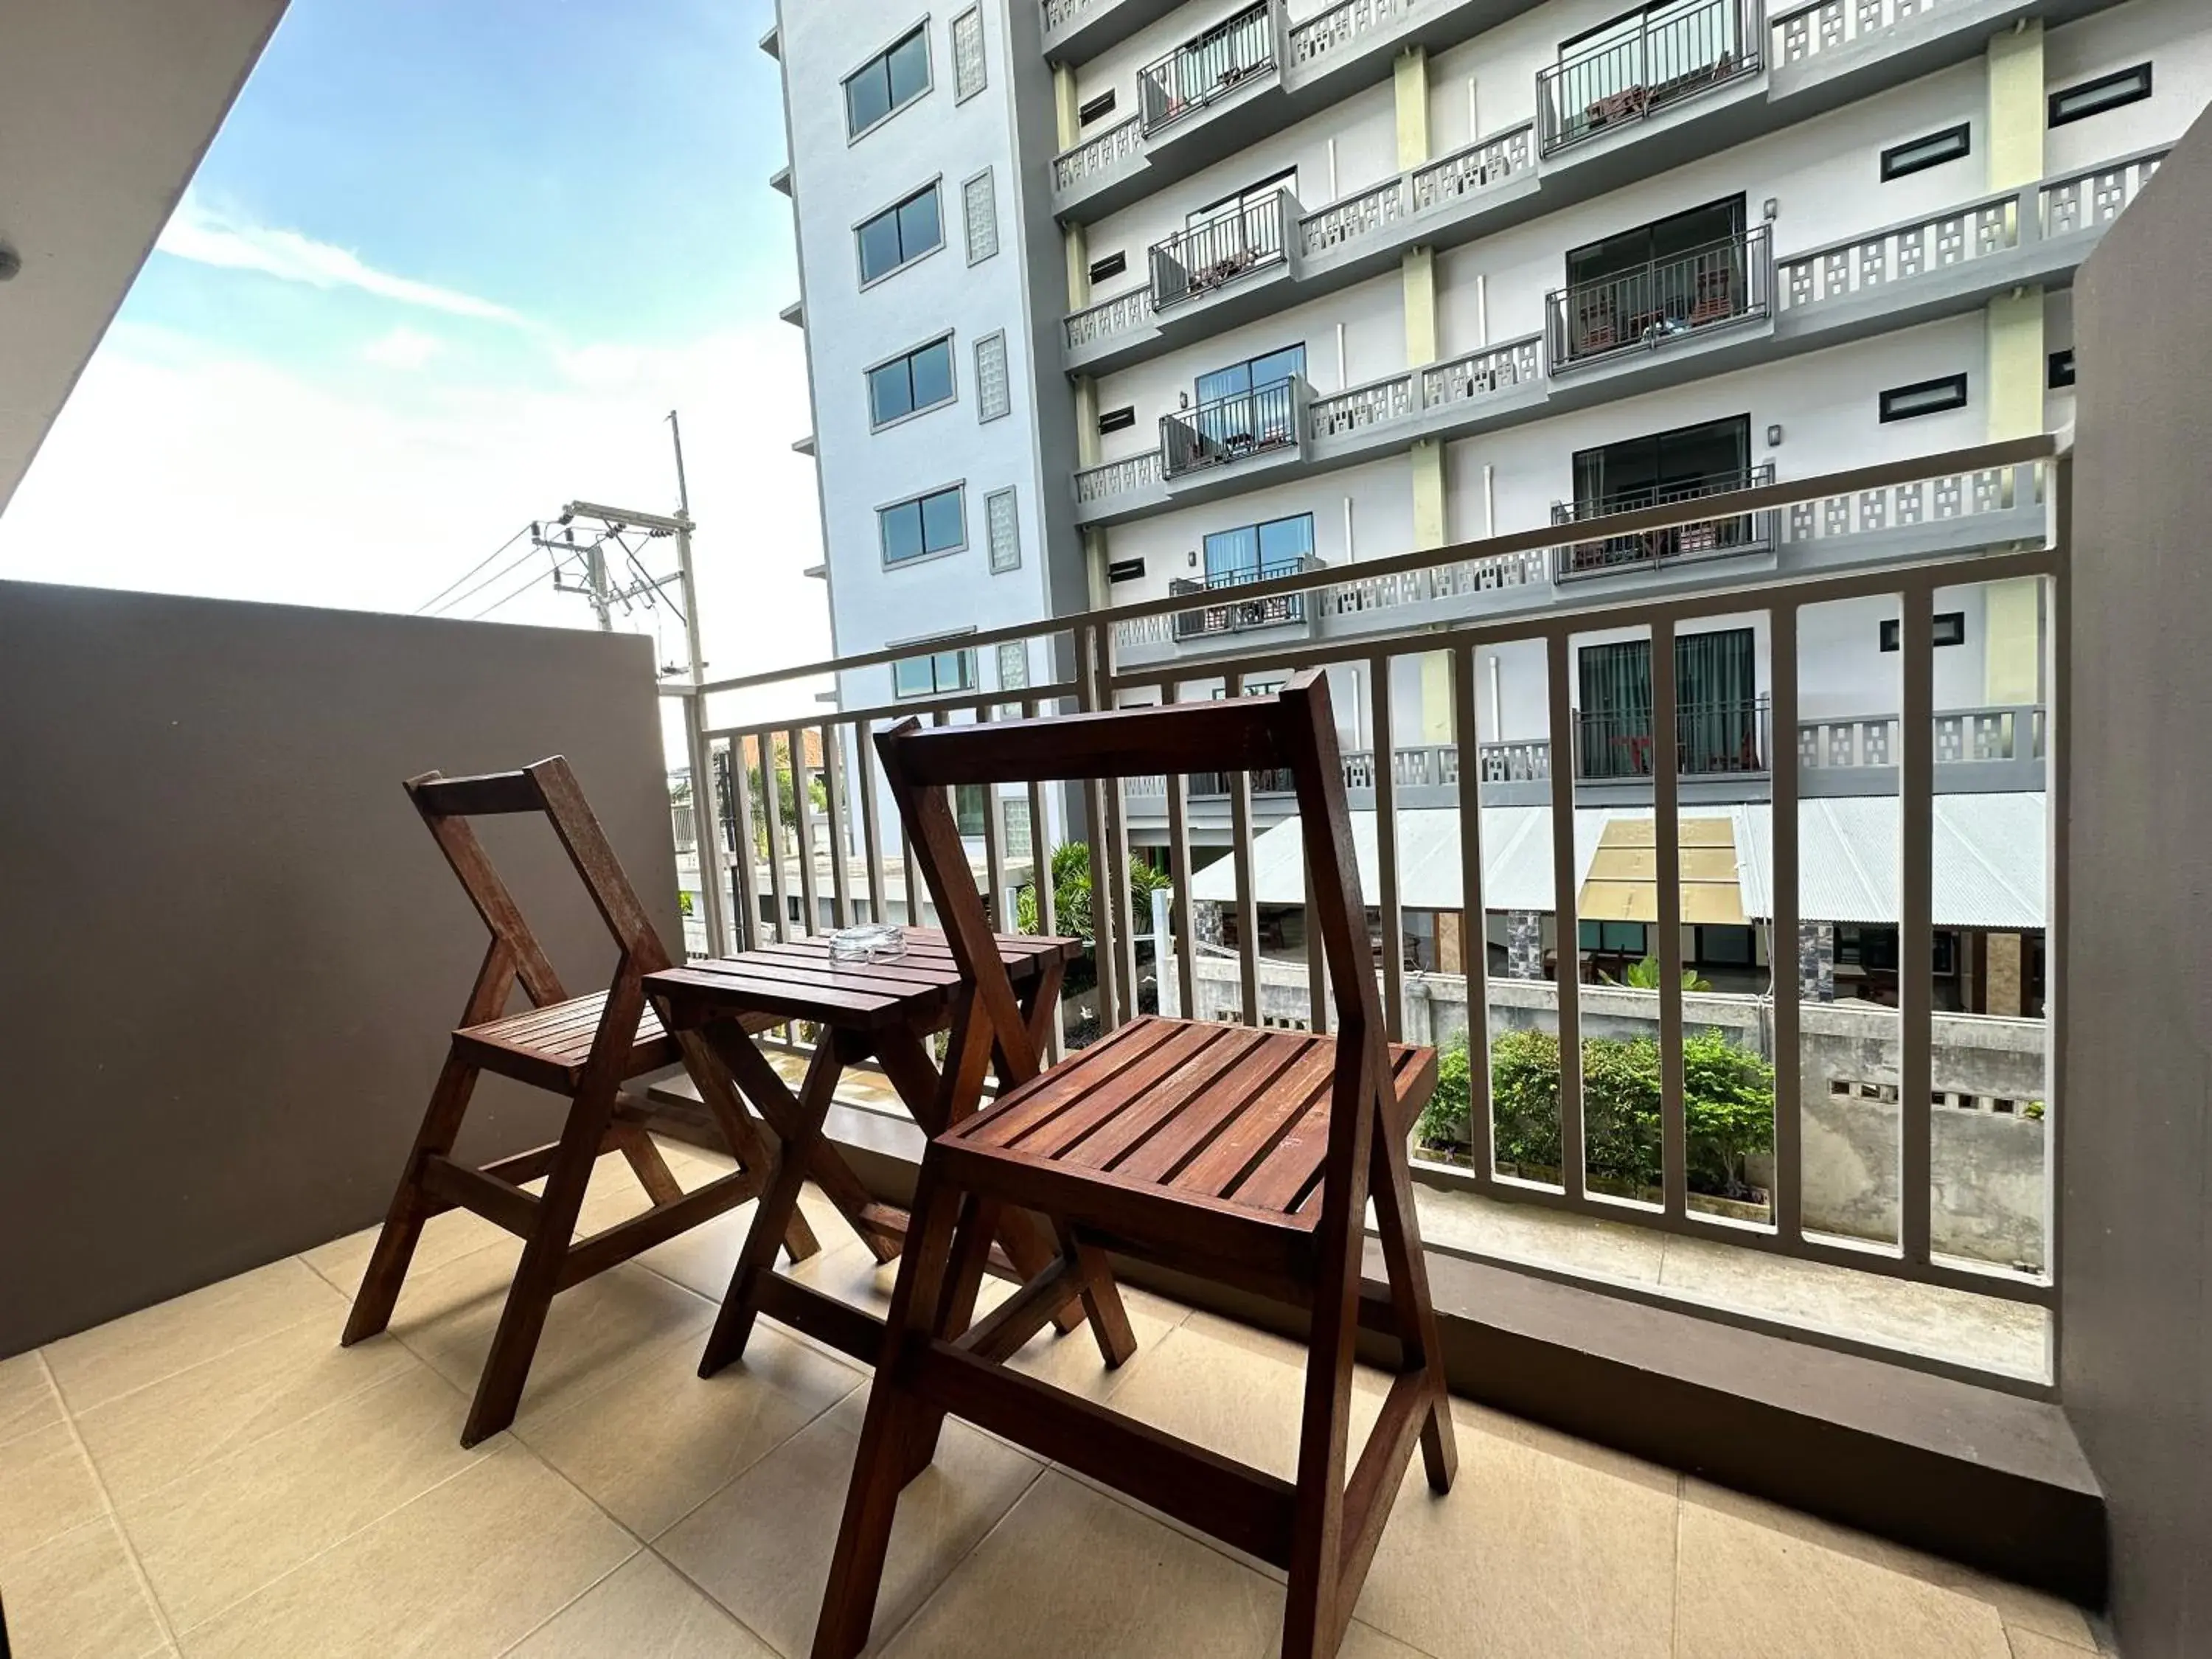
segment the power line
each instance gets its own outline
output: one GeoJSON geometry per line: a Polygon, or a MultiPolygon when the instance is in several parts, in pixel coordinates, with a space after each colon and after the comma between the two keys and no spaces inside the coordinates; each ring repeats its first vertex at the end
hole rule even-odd
{"type": "Polygon", "coordinates": [[[445,615],[532,560],[539,549],[534,544],[526,549],[517,557],[468,588],[440,604],[432,615],[445,615]]]}
{"type": "Polygon", "coordinates": [[[414,614],[419,615],[428,611],[459,586],[496,559],[525,534],[529,526],[526,526],[519,529],[497,548],[432,597],[416,608],[414,614]]]}
{"type": "MultiPolygon", "coordinates": [[[[536,588],[542,580],[533,572],[522,586],[512,591],[504,597],[471,616],[467,620],[481,620],[536,588]]],[[[557,562],[555,567],[556,573],[561,567],[557,562]]]]}

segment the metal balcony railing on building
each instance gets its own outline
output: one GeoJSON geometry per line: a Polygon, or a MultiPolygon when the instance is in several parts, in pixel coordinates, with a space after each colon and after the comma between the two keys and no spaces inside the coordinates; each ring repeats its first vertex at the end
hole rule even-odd
{"type": "Polygon", "coordinates": [[[1275,68],[1275,35],[1272,4],[1265,1],[1232,16],[1141,69],[1139,75],[1139,118],[1143,132],[1148,138],[1275,68]]]}
{"type": "Polygon", "coordinates": [[[1547,155],[1624,125],[1638,121],[1759,69],[1762,35],[1751,0],[1705,0],[1703,4],[1651,7],[1622,34],[1613,35],[1538,72],[1537,102],[1541,154],[1547,155]]]}
{"type": "Polygon", "coordinates": [[[1224,396],[1160,418],[1162,471],[1168,480],[1297,445],[1300,440],[1304,399],[1302,382],[1293,375],[1243,392],[1224,396]]]}
{"type": "Polygon", "coordinates": [[[1297,204],[1288,190],[1279,190],[1264,198],[1212,217],[1153,246],[1149,251],[1152,302],[1154,312],[1161,312],[1283,262],[1286,257],[1285,229],[1297,222],[1297,204]]]}
{"type": "MultiPolygon", "coordinates": [[[[1295,593],[1209,605],[1175,614],[1172,635],[1178,641],[1305,622],[1307,614],[1305,593],[1295,593]]],[[[1192,595],[1216,593],[1320,568],[1321,562],[1308,556],[1267,563],[1252,570],[1217,572],[1202,580],[1180,579],[1170,583],[1170,594],[1192,595]]]]}
{"type": "MultiPolygon", "coordinates": [[[[1677,525],[1659,530],[1619,533],[1563,545],[1557,550],[1556,574],[1559,579],[1632,568],[1648,568],[1697,558],[1773,550],[1780,531],[1779,512],[1771,510],[1677,525]]],[[[1551,509],[1553,525],[1563,526],[1598,521],[1607,518],[1771,484],[1775,481],[1773,464],[1767,463],[1744,471],[1715,475],[1678,484],[1622,491],[1589,504],[1555,502],[1551,509]]]]}
{"type": "MultiPolygon", "coordinates": [[[[1674,725],[1678,777],[1701,777],[1765,774],[1769,766],[1770,703],[1766,696],[1678,703],[1674,725]]],[[[1576,718],[1576,776],[1585,782],[1650,778],[1656,764],[1654,720],[1650,709],[1577,712],[1576,718]]]]}
{"type": "Polygon", "coordinates": [[[1620,273],[1553,291],[1547,297],[1547,337],[1550,371],[1554,375],[1627,352],[1658,349],[1708,331],[1769,315],[1772,287],[1771,245],[1768,228],[1760,224],[1741,235],[1620,273]]]}

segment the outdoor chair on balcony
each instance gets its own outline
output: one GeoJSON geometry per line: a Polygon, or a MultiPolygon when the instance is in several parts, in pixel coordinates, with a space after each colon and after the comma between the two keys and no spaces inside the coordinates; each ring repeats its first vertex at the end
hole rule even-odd
{"type": "Polygon", "coordinates": [[[1619,343],[1618,319],[1613,299],[1610,295],[1596,298],[1586,298],[1577,306],[1572,356],[1580,356],[1611,349],[1619,343]]]}
{"type": "Polygon", "coordinates": [[[812,1650],[817,1659],[852,1659],[868,1638],[900,1491],[931,1462],[944,1416],[954,1413],[1288,1571],[1282,1653],[1320,1659],[1336,1653],[1417,1439],[1431,1488],[1447,1492],[1456,1468],[1453,1430],[1408,1175],[1407,1134],[1437,1077],[1435,1052],[1385,1042],[1326,678],[1310,672],[1275,696],[927,731],[911,719],[877,739],[885,773],[977,1010],[949,1064],[978,1076],[996,1051],[1002,1085],[997,1102],[929,1143],[918,1176],[914,1222],[896,1283],[812,1650]],[[1337,1019],[1331,1036],[1143,1018],[1043,1073],[988,928],[946,787],[1120,777],[1210,769],[1287,769],[1294,784],[1337,1019]],[[1005,1366],[1085,1270],[1081,1253],[1100,1246],[1310,1309],[1312,1319],[1295,1481],[1287,1481],[1176,1438],[1005,1366]],[[1062,1257],[980,1322],[971,1322],[996,1217],[1008,1206],[1040,1212],[1058,1224],[1062,1257]],[[1363,1312],[1401,1342],[1399,1371],[1356,1462],[1347,1448],[1356,1337],[1363,1312]],[[1371,1199],[1388,1281],[1363,1279],[1364,1218],[1371,1199]]]}
{"type": "MultiPolygon", "coordinates": [[[[433,771],[406,781],[406,790],[492,936],[341,1339],[349,1346],[386,1328],[425,1222],[442,1212],[465,1207],[525,1239],[525,1247],[464,1428],[461,1443],[471,1446],[511,1425],[553,1296],[760,1194],[771,1158],[731,1082],[694,1033],[668,1034],[643,996],[641,975],[672,965],[565,759],[557,756],[517,771],[447,779],[433,771]],[[605,991],[571,998],[469,823],[471,817],[542,813],[550,823],[621,954],[605,991]],[[675,1179],[645,1127],[646,1108],[619,1095],[624,1081],[684,1061],[739,1168],[687,1194],[675,1179]],[[477,1169],[450,1157],[477,1079],[487,1070],[567,1097],[569,1106],[560,1139],[477,1169]],[[586,1238],[571,1242],[594,1162],[605,1152],[620,1151],[653,1203],[648,1210],[586,1238]],[[517,1015],[505,1012],[518,981],[532,1007],[517,1015]],[[540,1195],[524,1188],[544,1176],[540,1195]]],[[[794,1259],[814,1254],[819,1245],[796,1214],[784,1240],[794,1259]]]]}

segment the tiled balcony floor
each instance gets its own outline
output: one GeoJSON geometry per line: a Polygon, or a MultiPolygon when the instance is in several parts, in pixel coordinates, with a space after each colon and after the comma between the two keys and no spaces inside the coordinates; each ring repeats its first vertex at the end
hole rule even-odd
{"type": "MultiPolygon", "coordinates": [[[[740,1209],[558,1299],[514,1430],[463,1452],[456,1437],[520,1246],[487,1224],[458,1212],[432,1222],[390,1334],[346,1352],[335,1340],[371,1237],[359,1233],[0,1364],[0,1587],[19,1659],[404,1655],[751,1659],[806,1652],[866,1394],[863,1372],[806,1340],[763,1323],[744,1364],[702,1382],[696,1358],[750,1212],[740,1209]]],[[[2063,1659],[2096,1649],[2088,1623],[2071,1607],[1461,1402],[1461,1481],[1440,1500],[1410,1471],[1344,1650],[1348,1659],[2063,1659]]],[[[993,1437],[956,1424],[901,1506],[876,1631],[888,1655],[1211,1659],[1274,1652],[1280,1580],[993,1437]]],[[[1139,1354],[1109,1375],[1084,1337],[1037,1339],[1020,1364],[1253,1462],[1290,1474],[1300,1382],[1291,1345],[1133,1291],[1139,1354]]],[[[890,1285],[825,1206],[812,1209],[826,1249],[804,1272],[857,1301],[884,1303],[890,1285]]],[[[584,1224],[599,1227],[644,1202],[617,1158],[595,1181],[584,1224]]],[[[672,1147],[679,1178],[696,1184],[708,1160],[672,1147]]]]}

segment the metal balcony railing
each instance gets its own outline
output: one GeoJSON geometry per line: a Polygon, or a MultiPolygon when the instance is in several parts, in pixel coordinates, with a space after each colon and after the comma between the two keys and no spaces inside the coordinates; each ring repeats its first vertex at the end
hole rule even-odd
{"type": "Polygon", "coordinates": [[[1159,312],[1283,262],[1286,256],[1286,229],[1297,222],[1297,206],[1289,190],[1280,190],[1261,200],[1210,218],[1150,247],[1149,253],[1152,309],[1159,312]]]}
{"type": "Polygon", "coordinates": [[[1752,0],[1704,0],[1704,4],[1655,6],[1647,9],[1629,33],[1601,41],[1538,72],[1537,100],[1540,152],[1547,156],[1620,125],[1638,121],[1759,68],[1762,35],[1752,0]]]}
{"type": "MultiPolygon", "coordinates": [[[[1772,550],[1780,532],[1779,512],[1769,510],[1673,526],[1664,529],[1616,534],[1563,545],[1557,550],[1557,574],[1561,579],[1629,568],[1650,568],[1689,558],[1772,550]]],[[[1595,523],[1610,516],[1668,506],[1774,483],[1774,466],[1769,462],[1744,471],[1713,475],[1680,484],[1625,491],[1588,503],[1554,502],[1551,513],[1555,526],[1595,523]]]]}
{"type": "Polygon", "coordinates": [[[1275,33],[1272,5],[1265,0],[1210,28],[1139,71],[1139,120],[1148,138],[1276,67],[1275,33]]]}
{"type": "Polygon", "coordinates": [[[1772,283],[1771,244],[1768,228],[1761,224],[1732,238],[1617,274],[1556,290],[1547,297],[1547,343],[1551,371],[1554,375],[1629,351],[1659,349],[1701,332],[1765,317],[1771,311],[1772,283]]]}
{"type": "MultiPolygon", "coordinates": [[[[1307,613],[1305,594],[1295,593],[1210,605],[1175,614],[1172,634],[1177,641],[1304,622],[1307,613]]],[[[1320,562],[1308,556],[1271,562],[1250,570],[1216,573],[1201,580],[1181,579],[1170,583],[1170,594],[1188,595],[1215,593],[1319,568],[1320,562]]]]}
{"type": "MultiPolygon", "coordinates": [[[[1769,769],[1770,699],[1763,696],[1687,702],[1677,706],[1675,740],[1678,776],[1691,777],[1765,774],[1769,769]]],[[[1649,779],[1655,769],[1654,722],[1650,708],[1622,711],[1579,711],[1576,717],[1576,776],[1584,781],[1649,779]]]]}
{"type": "Polygon", "coordinates": [[[1203,403],[1192,409],[1159,418],[1163,474],[1170,480],[1197,471],[1297,445],[1300,438],[1304,386],[1295,376],[1203,403]]]}

